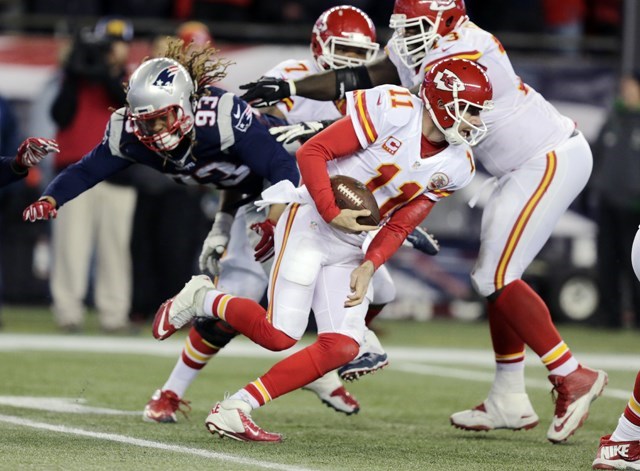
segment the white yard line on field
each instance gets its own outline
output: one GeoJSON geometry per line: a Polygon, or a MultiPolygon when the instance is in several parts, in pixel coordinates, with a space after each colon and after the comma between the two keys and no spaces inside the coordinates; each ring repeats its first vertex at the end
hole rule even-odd
{"type": "Polygon", "coordinates": [[[160,442],[150,441],[122,435],[89,431],[77,428],[38,422],[19,417],[4,415],[0,414],[0,422],[10,423],[11,424],[49,431],[87,437],[142,447],[187,454],[223,461],[252,466],[251,467],[287,471],[311,471],[310,469],[297,466],[266,462],[262,460],[254,460],[240,457],[224,453],[213,452],[208,450],[199,449],[167,444],[160,442]]]}
{"type": "MultiPolygon", "coordinates": [[[[145,337],[76,336],[62,335],[6,334],[0,334],[0,352],[29,351],[60,351],[120,354],[140,354],[167,357],[177,357],[184,346],[184,339],[169,339],[161,342],[145,337]]],[[[466,365],[494,367],[494,353],[487,349],[396,347],[385,347],[390,359],[394,364],[401,361],[416,362],[431,362],[439,364],[466,365]]],[[[640,366],[640,355],[622,354],[594,354],[579,352],[574,352],[579,361],[593,368],[615,371],[637,371],[640,366]]],[[[237,338],[220,352],[220,357],[282,358],[306,345],[302,344],[284,352],[270,352],[244,338],[237,338]]],[[[527,365],[541,367],[540,361],[535,354],[529,351],[526,359],[527,365]]]]}

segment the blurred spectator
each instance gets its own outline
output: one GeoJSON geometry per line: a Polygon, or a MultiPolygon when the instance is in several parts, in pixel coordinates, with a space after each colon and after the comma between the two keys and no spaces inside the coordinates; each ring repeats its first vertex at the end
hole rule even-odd
{"type": "MultiPolygon", "coordinates": [[[[97,185],[66,205],[52,225],[53,263],[50,283],[56,324],[63,330],[74,331],[81,329],[85,310],[84,301],[88,291],[92,261],[95,256],[94,297],[101,328],[106,331],[117,331],[127,328],[131,294],[131,260],[129,248],[137,190],[132,185],[131,176],[123,173],[97,185]]],[[[102,137],[113,108],[119,108],[126,102],[123,84],[133,30],[129,21],[116,18],[104,18],[97,23],[94,31],[83,30],[76,38],[64,65],[62,84],[50,112],[59,129],[57,136],[61,151],[55,161],[55,170],[59,172],[82,158],[102,137]]]]}
{"type": "Polygon", "coordinates": [[[188,21],[179,26],[176,32],[176,36],[184,41],[185,46],[186,45],[192,44],[197,47],[205,47],[208,43],[212,45],[213,39],[207,25],[198,21],[188,21]]]}
{"type": "Polygon", "coordinates": [[[596,198],[596,221],[599,229],[597,245],[598,253],[598,270],[601,303],[599,323],[609,327],[624,327],[624,312],[629,303],[635,319],[635,326],[640,328],[640,286],[636,280],[631,263],[630,250],[640,222],[640,69],[631,74],[623,76],[620,81],[620,94],[602,129],[594,146],[594,172],[591,186],[596,198]]]}
{"type": "Polygon", "coordinates": [[[622,22],[622,12],[624,0],[586,0],[588,4],[587,33],[595,35],[610,35],[615,36],[620,34],[622,30],[621,24],[622,22]]]}
{"type": "Polygon", "coordinates": [[[255,0],[175,0],[174,7],[174,14],[177,19],[184,20],[195,18],[212,20],[217,21],[246,21],[250,19],[250,12],[255,0]]]}
{"type": "Polygon", "coordinates": [[[586,9],[585,0],[564,0],[560,2],[556,0],[543,0],[542,4],[544,10],[545,28],[547,32],[556,36],[558,40],[558,49],[568,54],[572,55],[578,53],[580,46],[580,40],[583,34],[586,9]]]}

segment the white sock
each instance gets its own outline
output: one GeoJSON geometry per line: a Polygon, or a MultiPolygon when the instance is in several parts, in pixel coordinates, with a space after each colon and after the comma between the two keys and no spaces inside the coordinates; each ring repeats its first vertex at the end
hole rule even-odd
{"type": "Polygon", "coordinates": [[[548,372],[553,375],[566,376],[572,373],[577,370],[579,364],[575,358],[571,357],[570,359],[558,367],[553,369],[548,372]]]}
{"type": "Polygon", "coordinates": [[[513,363],[497,363],[494,381],[490,393],[503,393],[526,393],[524,375],[524,360],[513,363]]]}
{"type": "Polygon", "coordinates": [[[612,441],[636,441],[640,440],[640,427],[633,424],[622,414],[618,422],[618,425],[614,432],[612,433],[611,438],[612,441]]]}
{"type": "Polygon", "coordinates": [[[204,298],[203,304],[202,308],[206,316],[212,316],[215,318],[219,318],[213,311],[213,303],[215,299],[220,293],[219,291],[215,290],[209,290],[206,294],[204,298]]]}
{"type": "Polygon", "coordinates": [[[256,409],[260,407],[260,405],[256,399],[247,391],[243,388],[228,398],[230,399],[241,400],[251,405],[251,409],[256,409]]]}
{"type": "Polygon", "coordinates": [[[195,369],[190,367],[184,363],[181,356],[178,360],[168,379],[162,389],[165,390],[170,390],[177,394],[181,398],[183,398],[186,391],[190,385],[195,379],[201,370],[195,369]]]}

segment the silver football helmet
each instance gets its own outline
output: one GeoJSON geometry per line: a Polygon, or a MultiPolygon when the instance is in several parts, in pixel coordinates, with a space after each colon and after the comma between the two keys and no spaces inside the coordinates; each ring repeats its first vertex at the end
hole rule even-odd
{"type": "Polygon", "coordinates": [[[192,100],[195,89],[194,82],[185,68],[177,61],[167,58],[157,58],[146,61],[135,70],[130,79],[127,94],[127,100],[129,107],[128,114],[133,123],[134,132],[138,139],[149,148],[156,152],[166,152],[175,149],[186,135],[190,133],[194,125],[194,116],[192,100]]]}

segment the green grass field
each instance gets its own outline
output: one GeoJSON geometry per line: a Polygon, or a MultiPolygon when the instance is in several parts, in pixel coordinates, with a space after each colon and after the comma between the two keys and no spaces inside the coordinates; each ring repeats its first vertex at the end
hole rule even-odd
{"type": "Polygon", "coordinates": [[[143,423],[140,413],[153,391],[162,385],[174,365],[184,337],[182,332],[162,343],[152,340],[149,327],[136,336],[101,336],[92,317],[83,335],[57,335],[48,310],[6,307],[3,312],[4,328],[0,334],[0,469],[112,470],[191,469],[242,470],[266,469],[285,470],[589,470],[601,435],[612,431],[629,396],[640,361],[637,332],[609,332],[568,325],[559,328],[578,359],[607,370],[611,379],[604,396],[593,404],[588,422],[566,444],[552,445],[545,439],[553,408],[545,371],[535,360],[527,368],[528,392],[542,422],[535,429],[525,432],[498,431],[487,433],[460,432],[449,425],[450,413],[478,404],[487,394],[493,373],[487,323],[469,323],[447,320],[425,322],[377,321],[382,340],[389,351],[391,365],[383,371],[346,386],[361,402],[360,414],[348,417],[324,407],[312,393],[298,390],[253,413],[254,420],[266,429],[285,433],[285,442],[273,445],[241,443],[211,436],[203,425],[209,408],[227,392],[232,393],[267,370],[274,361],[244,339],[237,339],[205,369],[186,394],[193,408],[189,418],[169,425],[143,423]],[[71,405],[107,409],[99,413],[74,413],[47,406],[51,398],[68,398],[71,405]],[[254,352],[242,357],[234,348],[254,352]]]}

